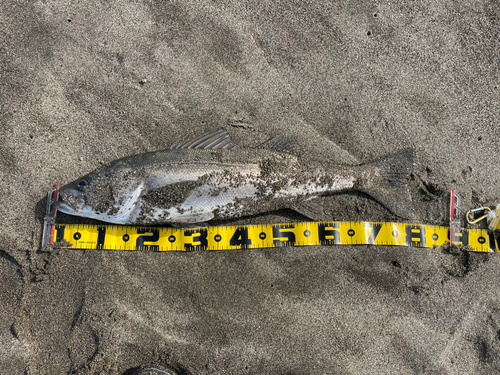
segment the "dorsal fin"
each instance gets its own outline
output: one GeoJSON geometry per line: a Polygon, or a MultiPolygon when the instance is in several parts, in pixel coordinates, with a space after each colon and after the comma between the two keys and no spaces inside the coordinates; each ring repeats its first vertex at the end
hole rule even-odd
{"type": "Polygon", "coordinates": [[[220,129],[213,133],[207,132],[193,139],[185,141],[178,145],[172,145],[170,149],[229,149],[235,147],[229,135],[224,129],[220,129]]]}
{"type": "Polygon", "coordinates": [[[263,148],[268,149],[274,151],[281,152],[285,151],[288,152],[292,151],[294,147],[291,143],[286,137],[282,135],[279,135],[266,142],[259,148],[263,148]]]}

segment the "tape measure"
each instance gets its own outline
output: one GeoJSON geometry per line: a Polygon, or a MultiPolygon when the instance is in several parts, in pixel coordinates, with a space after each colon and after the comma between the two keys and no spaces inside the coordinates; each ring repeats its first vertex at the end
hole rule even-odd
{"type": "MultiPolygon", "coordinates": [[[[58,198],[59,183],[48,194],[41,246],[57,244],[60,248],[79,249],[174,251],[219,250],[272,248],[286,246],[331,245],[390,245],[433,248],[447,243],[464,246],[468,251],[487,252],[500,252],[499,244],[493,231],[480,229],[463,229],[440,226],[385,222],[304,222],[281,224],[270,224],[202,227],[196,228],[146,227],[119,225],[55,224],[57,210],[51,206],[58,198]]],[[[450,207],[458,207],[458,198],[455,204],[450,207]]]]}
{"type": "MultiPolygon", "coordinates": [[[[222,250],[272,248],[287,246],[329,245],[392,245],[430,248],[443,245],[450,242],[450,227],[387,222],[305,222],[278,224],[198,227],[186,229],[165,227],[144,227],[116,225],[54,224],[50,243],[56,242],[60,247],[74,249],[134,250],[168,251],[222,250]]],[[[481,229],[462,229],[453,233],[453,245],[462,245],[470,251],[485,252],[500,252],[499,245],[493,231],[481,229]]]]}

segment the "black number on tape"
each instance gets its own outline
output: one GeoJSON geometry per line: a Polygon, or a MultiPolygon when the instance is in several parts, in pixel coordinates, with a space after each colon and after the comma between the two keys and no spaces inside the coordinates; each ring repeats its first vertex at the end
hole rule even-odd
{"type": "Polygon", "coordinates": [[[194,242],[192,243],[187,243],[184,245],[186,251],[190,251],[201,250],[206,249],[208,246],[208,230],[206,229],[196,229],[192,230],[186,230],[183,235],[187,237],[193,236],[192,241],[194,242]],[[196,243],[199,242],[199,244],[193,244],[196,243]]]}
{"type": "Polygon", "coordinates": [[[339,228],[339,223],[320,223],[318,226],[318,238],[319,242],[323,245],[334,245],[340,241],[340,232],[336,229],[329,229],[331,228],[339,228]]]}
{"type": "Polygon", "coordinates": [[[367,240],[367,244],[375,244],[375,241],[382,227],[382,224],[378,223],[365,223],[365,228],[372,228],[372,230],[367,240]]]}
{"type": "Polygon", "coordinates": [[[97,244],[96,248],[99,249],[103,249],[104,247],[105,237],[106,231],[106,227],[99,227],[97,228],[98,234],[97,244]]]}
{"type": "Polygon", "coordinates": [[[249,240],[248,233],[248,228],[242,227],[238,227],[233,235],[230,240],[230,246],[239,246],[243,249],[244,248],[246,248],[252,244],[252,242],[250,238],[249,240]]]}
{"type": "MultiPolygon", "coordinates": [[[[469,244],[469,234],[467,230],[463,230],[465,231],[453,231],[453,238],[452,243],[455,244],[461,244],[465,246],[468,246],[469,244]]],[[[448,239],[450,236],[450,231],[448,231],[448,239]]]]}
{"type": "Polygon", "coordinates": [[[295,233],[292,231],[287,231],[282,229],[293,229],[295,225],[274,225],[273,228],[273,240],[274,246],[292,246],[295,244],[296,236],[295,238],[295,233]],[[279,238],[286,238],[286,240],[283,240],[279,238]]]}
{"type": "Polygon", "coordinates": [[[137,238],[136,242],[136,246],[138,250],[160,251],[159,250],[159,246],[157,245],[144,245],[145,242],[156,242],[158,241],[160,237],[159,230],[157,229],[146,229],[142,228],[137,230],[137,234],[142,234],[149,233],[149,235],[142,235],[137,238]]]}
{"type": "Polygon", "coordinates": [[[57,227],[56,242],[64,241],[62,240],[64,239],[65,227],[63,226],[59,226],[57,227]]]}
{"type": "Polygon", "coordinates": [[[416,247],[425,247],[426,245],[425,234],[425,227],[420,225],[407,225],[405,229],[406,231],[406,241],[409,246],[416,247]]]}
{"type": "Polygon", "coordinates": [[[498,241],[495,237],[495,235],[493,231],[488,231],[488,234],[490,251],[494,252],[498,251],[499,247],[499,242],[500,238],[498,241]]]}

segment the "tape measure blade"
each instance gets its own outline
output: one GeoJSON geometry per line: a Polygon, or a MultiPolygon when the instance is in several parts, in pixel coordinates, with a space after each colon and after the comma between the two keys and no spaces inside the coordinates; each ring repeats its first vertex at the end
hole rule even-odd
{"type": "MultiPolygon", "coordinates": [[[[389,246],[394,245],[416,247],[428,247],[441,246],[449,241],[449,227],[405,223],[383,222],[309,222],[209,227],[192,228],[148,227],[141,227],[118,225],[56,224],[54,228],[54,242],[68,242],[71,249],[85,249],[169,251],[220,250],[269,248],[287,246],[328,245],[339,245],[343,244],[354,245],[368,244],[389,246]]],[[[479,229],[462,229],[453,236],[474,251],[486,252],[491,251],[499,252],[498,242],[493,232],[479,229]]]]}

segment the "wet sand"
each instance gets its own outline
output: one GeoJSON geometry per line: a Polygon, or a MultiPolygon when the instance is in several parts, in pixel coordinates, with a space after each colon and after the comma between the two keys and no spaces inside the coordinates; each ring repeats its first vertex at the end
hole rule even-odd
{"type": "MultiPolygon", "coordinates": [[[[136,368],[150,363],[175,369],[180,374],[490,374],[500,372],[500,257],[494,254],[450,253],[443,249],[370,246],[304,247],[222,252],[170,253],[40,250],[40,240],[46,193],[58,182],[67,183],[118,157],[166,148],[209,130],[226,129],[239,147],[252,148],[279,134],[287,136],[305,156],[347,164],[363,163],[408,147],[415,148],[419,160],[410,182],[418,223],[447,225],[449,189],[454,188],[462,195],[464,208],[500,204],[499,126],[500,111],[499,66],[500,5],[494,1],[368,2],[237,2],[95,1],[73,2],[47,0],[27,3],[6,0],[0,6],[0,211],[3,220],[0,233],[0,374],[131,374],[136,368]]],[[[326,198],[325,212],[331,220],[402,221],[364,194],[346,194],[326,198]]],[[[236,220],[232,223],[269,223],[307,220],[293,211],[287,210],[236,220]]]]}

